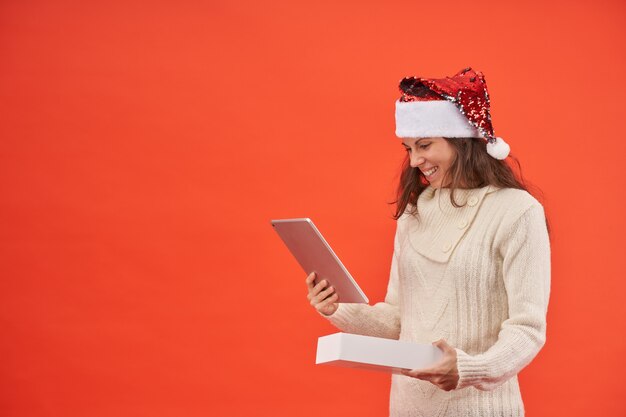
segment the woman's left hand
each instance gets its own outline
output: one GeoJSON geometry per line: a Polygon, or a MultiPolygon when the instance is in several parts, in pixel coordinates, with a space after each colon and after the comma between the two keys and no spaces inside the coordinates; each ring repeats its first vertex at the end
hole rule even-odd
{"type": "Polygon", "coordinates": [[[428,369],[402,370],[402,374],[412,377],[430,382],[441,389],[447,391],[454,390],[457,386],[459,378],[457,364],[457,357],[456,350],[448,344],[447,344],[444,338],[432,343],[443,351],[443,356],[440,361],[428,369]]]}

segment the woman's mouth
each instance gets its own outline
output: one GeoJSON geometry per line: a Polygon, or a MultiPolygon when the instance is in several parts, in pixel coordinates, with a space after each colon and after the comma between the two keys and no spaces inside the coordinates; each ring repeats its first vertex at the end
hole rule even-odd
{"type": "Polygon", "coordinates": [[[430,168],[429,170],[423,171],[422,172],[426,178],[431,177],[438,169],[437,165],[436,167],[430,168]]]}

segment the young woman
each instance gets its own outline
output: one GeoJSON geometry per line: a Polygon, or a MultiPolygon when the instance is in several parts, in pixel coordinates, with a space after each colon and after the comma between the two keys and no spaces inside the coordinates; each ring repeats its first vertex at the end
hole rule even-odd
{"type": "Polygon", "coordinates": [[[524,416],[524,411],[517,375],[537,354],[545,342],[546,318],[550,284],[550,246],[546,219],[541,204],[530,195],[505,161],[509,153],[508,144],[494,136],[489,113],[489,100],[483,74],[469,68],[445,79],[405,78],[400,85],[402,96],[396,103],[396,132],[408,154],[397,192],[397,226],[390,277],[385,301],[372,305],[340,303],[333,289],[324,280],[314,285],[314,273],[307,277],[308,299],[317,311],[343,332],[432,344],[444,351],[443,359],[430,369],[416,369],[392,376],[390,416],[524,416]]]}

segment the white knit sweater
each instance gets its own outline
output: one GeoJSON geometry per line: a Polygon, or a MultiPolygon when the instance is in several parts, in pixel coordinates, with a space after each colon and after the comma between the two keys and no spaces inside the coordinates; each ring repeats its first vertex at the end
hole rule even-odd
{"type": "Polygon", "coordinates": [[[465,206],[458,208],[449,203],[450,190],[427,188],[418,199],[418,217],[406,214],[398,220],[390,278],[385,301],[374,305],[340,303],[336,312],[327,318],[338,328],[345,332],[423,343],[430,343],[442,338],[457,349],[460,380],[456,389],[446,392],[428,382],[401,375],[393,375],[390,398],[390,415],[395,417],[422,416],[524,416],[524,410],[516,375],[534,358],[545,342],[546,318],[550,284],[550,245],[542,206],[527,192],[514,189],[498,189],[488,186],[478,189],[455,191],[456,201],[465,206]]]}

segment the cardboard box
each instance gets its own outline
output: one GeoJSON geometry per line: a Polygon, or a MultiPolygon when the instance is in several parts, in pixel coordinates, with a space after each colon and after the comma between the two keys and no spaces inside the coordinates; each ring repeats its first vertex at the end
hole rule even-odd
{"type": "Polygon", "coordinates": [[[430,344],[420,344],[389,339],[343,333],[336,333],[318,338],[316,364],[323,364],[380,371],[400,374],[402,369],[410,370],[430,367],[444,355],[440,349],[430,344]]]}

